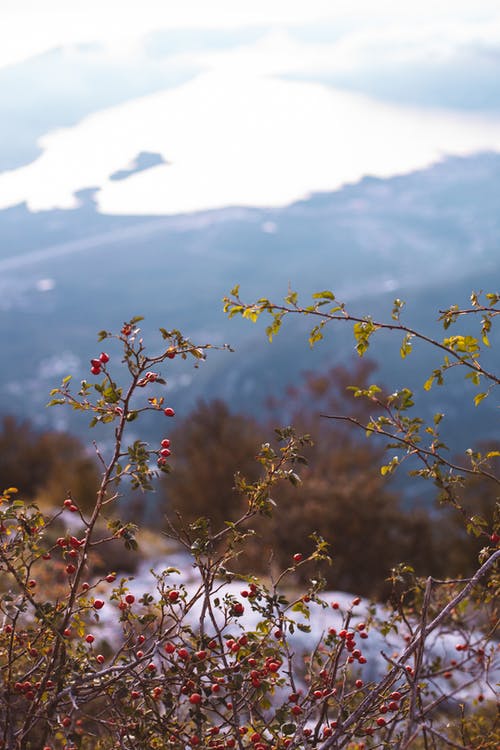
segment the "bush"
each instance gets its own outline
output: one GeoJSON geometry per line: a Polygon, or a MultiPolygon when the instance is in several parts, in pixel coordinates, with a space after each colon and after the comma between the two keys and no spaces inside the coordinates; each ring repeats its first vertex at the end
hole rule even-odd
{"type": "MultiPolygon", "coordinates": [[[[256,480],[239,476],[236,485],[245,502],[241,515],[216,532],[204,518],[190,524],[172,521],[168,531],[191,558],[194,575],[186,581],[173,566],[154,571],[150,590],[139,593],[126,576],[92,573],[91,559],[108,543],[136,549],[135,526],[119,520],[120,484],[125,477],[138,489],[149,490],[157,473],[169,473],[170,438],[159,439],[157,445],[126,441],[127,426],[151,410],[167,425],[176,412],[165,399],[160,369],[178,365],[171,360],[202,359],[206,352],[175,331],[160,330],[166,346],[160,355],[148,356],[135,317],[115,335],[102,331],[99,337],[113,348],[93,360],[90,381],[84,380],[74,393],[68,377],[52,393],[51,403],[90,413],[92,425],[110,425],[116,439],[108,456],[96,449],[103,472],[93,508],[85,512],[70,496],[50,518],[9,488],[2,494],[0,507],[1,627],[0,745],[17,750],[143,748],[248,748],[270,750],[285,748],[382,747],[410,748],[420,743],[437,747],[497,747],[499,738],[488,709],[496,646],[490,625],[498,592],[499,530],[478,517],[467,518],[468,528],[485,542],[479,563],[471,579],[453,581],[416,578],[407,566],[395,567],[391,578],[400,594],[392,613],[345,596],[333,601],[322,593],[321,581],[312,577],[302,590],[286,589],[286,577],[328,559],[328,549],[319,535],[309,554],[297,550],[284,570],[267,582],[231,571],[255,520],[273,515],[275,489],[282,483],[298,484],[302,453],[308,442],[289,428],[279,431],[279,448],[264,442],[256,456],[262,472],[256,480]],[[451,726],[446,712],[469,698],[472,684],[482,710],[464,709],[451,726]],[[51,527],[61,515],[68,522],[67,532],[51,541],[51,527]],[[128,384],[119,388],[113,374],[120,359],[128,372],[128,384]],[[321,617],[326,625],[320,634],[311,628],[312,619],[321,617]],[[435,652],[437,644],[452,643],[453,653],[435,652]],[[98,525],[107,517],[108,534],[103,539],[98,525]],[[57,571],[57,586],[46,586],[51,571],[57,571]],[[370,663],[378,650],[383,668],[370,663]],[[410,589],[411,601],[407,606],[402,583],[410,589]],[[82,531],[70,531],[77,517],[82,531]]],[[[400,448],[400,458],[382,465],[382,475],[394,471],[410,450],[421,459],[420,473],[437,482],[450,503],[460,507],[457,471],[441,450],[436,425],[428,433],[431,446],[417,440],[422,424],[408,416],[411,398],[406,390],[383,398],[374,385],[354,391],[356,397],[370,399],[383,413],[363,424],[363,429],[385,435],[400,448]]],[[[460,365],[473,370],[492,387],[500,380],[482,368],[475,347],[457,337],[430,343],[460,365]]],[[[238,298],[225,304],[229,312],[252,318],[264,311],[272,312],[272,331],[287,311],[264,301],[246,307],[238,298]]],[[[361,354],[379,324],[353,322],[361,354]]],[[[497,296],[486,306],[476,301],[471,314],[482,314],[484,327],[499,312],[497,296]]],[[[466,471],[485,476],[494,450],[475,456],[466,471]]],[[[334,296],[323,292],[309,309],[321,316],[321,302],[334,296]]],[[[300,311],[294,297],[286,303],[300,311]]]]}

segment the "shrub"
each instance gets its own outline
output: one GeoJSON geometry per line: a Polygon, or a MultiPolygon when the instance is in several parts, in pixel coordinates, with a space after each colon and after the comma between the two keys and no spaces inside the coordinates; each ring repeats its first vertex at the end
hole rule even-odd
{"type": "MultiPolygon", "coordinates": [[[[369,607],[356,596],[333,601],[322,593],[321,580],[313,579],[300,591],[287,592],[286,577],[328,558],[327,546],[319,535],[310,554],[297,550],[280,573],[268,581],[230,572],[255,519],[274,514],[273,492],[281,482],[298,484],[300,460],[307,441],[288,427],[279,432],[279,448],[264,442],[257,455],[262,474],[254,480],[240,476],[236,486],[246,502],[241,515],[214,533],[204,518],[189,524],[173,519],[168,531],[191,558],[194,576],[186,581],[173,566],[154,571],[150,591],[138,592],[126,576],[89,574],[89,563],[103,545],[121,543],[128,549],[136,549],[135,526],[119,520],[120,485],[125,479],[138,489],[149,490],[157,473],[169,473],[169,452],[176,452],[166,435],[153,447],[139,440],[126,442],[127,427],[146,411],[154,411],[165,426],[176,413],[165,399],[160,369],[178,365],[171,360],[202,359],[206,352],[175,331],[160,330],[166,346],[160,354],[149,357],[135,317],[115,335],[102,331],[99,338],[112,348],[91,361],[91,376],[74,393],[69,376],[52,393],[51,403],[89,413],[92,425],[109,424],[115,437],[111,451],[96,449],[103,473],[93,508],[86,512],[68,496],[53,519],[19,498],[13,488],[5,489],[0,504],[1,628],[0,745],[17,750],[91,748],[249,748],[267,750],[285,748],[382,747],[409,748],[422,740],[425,745],[493,748],[499,743],[488,710],[456,716],[451,727],[445,710],[452,710],[458,696],[463,703],[472,686],[488,704],[495,649],[491,625],[497,592],[498,530],[479,518],[467,518],[470,530],[485,540],[475,575],[464,581],[418,580],[407,566],[395,567],[392,580],[411,589],[410,606],[402,589],[393,612],[369,607]],[[68,531],[51,542],[51,528],[58,517],[68,518],[68,531]],[[128,372],[128,384],[118,387],[115,372],[120,359],[128,372]],[[437,635],[438,645],[453,639],[453,658],[432,646],[437,635]],[[312,618],[323,617],[326,625],[321,635],[311,629],[312,618]],[[381,653],[382,669],[371,663],[370,645],[381,653]],[[108,535],[102,539],[98,526],[107,517],[108,535]],[[47,586],[48,572],[57,574],[57,585],[47,586]],[[483,620],[474,613],[478,604],[483,620]]],[[[356,390],[354,395],[379,403],[385,414],[362,425],[363,429],[389,436],[404,455],[383,465],[382,473],[393,472],[410,449],[421,459],[421,472],[438,483],[450,502],[458,506],[456,469],[442,452],[436,426],[428,433],[431,446],[417,440],[422,425],[407,415],[411,399],[406,390],[381,399],[375,386],[356,390]]],[[[483,370],[472,343],[456,338],[430,343],[492,386],[499,382],[495,374],[483,370]]],[[[273,330],[286,312],[266,301],[248,307],[237,299],[226,303],[228,311],[252,318],[265,310],[274,315],[273,330]]],[[[487,476],[492,451],[474,455],[467,472],[487,476]]],[[[483,328],[499,312],[497,296],[487,307],[476,301],[471,314],[483,314],[483,328]]],[[[361,354],[377,325],[370,322],[360,329],[354,323],[361,354]]],[[[320,315],[320,303],[334,295],[322,293],[311,309],[320,315]]]]}

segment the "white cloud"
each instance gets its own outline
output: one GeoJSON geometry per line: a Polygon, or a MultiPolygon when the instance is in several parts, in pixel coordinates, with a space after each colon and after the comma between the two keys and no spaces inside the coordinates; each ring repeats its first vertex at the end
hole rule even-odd
{"type": "Polygon", "coordinates": [[[322,22],[350,24],[357,28],[376,27],[380,30],[407,24],[409,28],[453,24],[461,19],[465,25],[478,20],[489,23],[499,14],[498,0],[424,0],[418,3],[401,0],[292,0],[183,0],[104,0],[28,0],[2,0],[0,11],[0,66],[14,63],[53,47],[91,41],[104,41],[126,51],[136,37],[153,30],[184,28],[239,28],[247,26],[294,26],[322,22]]]}
{"type": "Polygon", "coordinates": [[[363,96],[339,92],[321,85],[278,80],[236,67],[233,71],[213,70],[176,89],[165,91],[91,115],[76,126],[52,133],[42,139],[44,152],[32,165],[0,175],[0,207],[26,200],[32,210],[75,206],[74,192],[87,186],[101,186],[98,203],[103,212],[131,214],[170,214],[235,205],[281,206],[315,191],[331,190],[368,174],[387,176],[423,167],[448,154],[464,154],[483,149],[500,149],[500,119],[426,112],[378,103],[363,96]],[[110,174],[126,165],[143,149],[161,153],[168,163],[119,181],[109,181],[110,174]]]}

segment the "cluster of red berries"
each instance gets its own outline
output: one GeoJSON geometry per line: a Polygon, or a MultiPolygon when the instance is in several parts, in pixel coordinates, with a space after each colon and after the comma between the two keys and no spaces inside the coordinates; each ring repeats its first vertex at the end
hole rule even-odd
{"type": "Polygon", "coordinates": [[[158,455],[158,465],[161,466],[166,465],[167,459],[171,454],[170,445],[170,439],[164,438],[161,442],[161,446],[158,455]]]}
{"type": "Polygon", "coordinates": [[[110,359],[108,353],[102,352],[98,359],[90,359],[91,367],[91,373],[94,375],[100,375],[102,368],[110,359]]]}
{"type": "Polygon", "coordinates": [[[254,599],[261,599],[261,594],[259,593],[257,585],[253,583],[250,583],[249,588],[251,590],[244,590],[240,591],[241,596],[245,598],[254,599]]]}
{"type": "Polygon", "coordinates": [[[74,502],[71,497],[67,497],[64,501],[63,503],[64,507],[71,511],[72,512],[76,512],[79,510],[77,505],[74,502]]]}
{"type": "Polygon", "coordinates": [[[139,380],[138,379],[137,386],[140,387],[144,387],[150,383],[156,382],[159,376],[158,373],[152,372],[153,371],[149,371],[145,373],[144,377],[139,380]]]}

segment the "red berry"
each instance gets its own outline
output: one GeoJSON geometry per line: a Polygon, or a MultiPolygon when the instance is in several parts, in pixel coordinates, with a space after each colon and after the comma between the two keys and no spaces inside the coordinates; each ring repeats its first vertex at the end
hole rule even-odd
{"type": "Polygon", "coordinates": [[[91,373],[94,375],[98,375],[101,373],[101,369],[100,367],[92,366],[91,369],[91,373]]]}
{"type": "Polygon", "coordinates": [[[99,361],[104,364],[108,363],[110,358],[109,356],[106,352],[102,352],[99,357],[99,361]]]}
{"type": "Polygon", "coordinates": [[[104,663],[105,659],[105,657],[101,654],[100,654],[96,656],[96,661],[100,664],[104,663]]]}
{"type": "Polygon", "coordinates": [[[175,646],[171,643],[169,642],[165,644],[164,649],[167,652],[165,653],[172,654],[175,650],[175,646]]]}
{"type": "Polygon", "coordinates": [[[162,448],[160,452],[160,455],[165,458],[170,456],[171,454],[171,453],[170,449],[166,448],[162,448]]]}
{"type": "Polygon", "coordinates": [[[358,688],[364,687],[363,686],[363,681],[361,679],[357,679],[355,682],[355,686],[358,688]]]}
{"type": "Polygon", "coordinates": [[[93,603],[93,605],[94,609],[99,610],[104,606],[104,601],[100,599],[95,599],[93,603]]]}
{"type": "Polygon", "coordinates": [[[169,407],[168,407],[164,409],[164,412],[165,416],[169,417],[173,417],[175,416],[175,412],[173,408],[169,407]]]}
{"type": "Polygon", "coordinates": [[[195,653],[196,657],[200,660],[204,660],[206,658],[207,654],[208,653],[204,650],[201,650],[195,653]]]}
{"type": "Polygon", "coordinates": [[[70,508],[73,503],[72,499],[70,498],[66,498],[63,503],[66,508],[70,508]]]}
{"type": "Polygon", "coordinates": [[[500,543],[500,535],[496,533],[492,533],[490,537],[490,542],[493,544],[497,544],[499,541],[500,543]]]}
{"type": "Polygon", "coordinates": [[[237,602],[232,606],[232,611],[234,615],[239,616],[243,614],[244,612],[244,607],[242,603],[238,602],[237,602]]]}
{"type": "Polygon", "coordinates": [[[177,653],[181,659],[186,660],[189,658],[189,652],[184,648],[180,648],[177,653]]]}
{"type": "Polygon", "coordinates": [[[127,594],[125,598],[126,603],[130,605],[134,603],[135,601],[135,596],[131,594],[127,594]]]}
{"type": "Polygon", "coordinates": [[[293,556],[293,561],[296,563],[298,563],[302,561],[303,559],[303,555],[300,553],[295,553],[293,556]]]}
{"type": "Polygon", "coordinates": [[[92,634],[88,634],[85,639],[87,643],[91,644],[92,643],[94,642],[95,638],[92,634]]]}
{"type": "Polygon", "coordinates": [[[72,575],[76,570],[76,566],[73,564],[68,564],[65,568],[65,570],[68,575],[72,575]]]}
{"type": "Polygon", "coordinates": [[[377,717],[376,724],[380,727],[382,727],[386,725],[386,721],[383,717],[379,717],[378,719],[377,717]]]}
{"type": "Polygon", "coordinates": [[[166,353],[166,356],[171,359],[173,359],[176,355],[176,351],[174,347],[169,347],[169,348],[166,353]]]}
{"type": "Polygon", "coordinates": [[[168,598],[171,603],[173,603],[177,601],[179,597],[179,592],[176,590],[170,590],[168,593],[168,598]]]}
{"type": "Polygon", "coordinates": [[[116,574],[112,573],[113,574],[108,574],[105,579],[107,582],[111,583],[115,581],[116,579],[116,574]]]}
{"type": "Polygon", "coordinates": [[[164,448],[169,448],[170,446],[170,440],[168,439],[163,439],[161,442],[161,447],[164,448]]]}
{"type": "Polygon", "coordinates": [[[202,696],[198,693],[192,693],[189,698],[189,702],[194,705],[199,705],[202,701],[202,696]]]}

